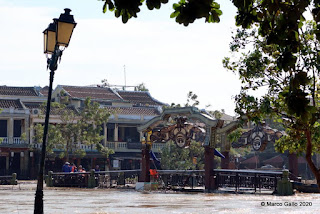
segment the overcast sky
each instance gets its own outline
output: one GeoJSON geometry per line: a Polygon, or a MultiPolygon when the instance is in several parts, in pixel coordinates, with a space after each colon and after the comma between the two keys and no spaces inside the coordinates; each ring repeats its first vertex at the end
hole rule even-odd
{"type": "Polygon", "coordinates": [[[236,11],[231,1],[219,0],[223,13],[220,23],[214,24],[204,23],[204,18],[186,27],[169,18],[172,8],[173,0],[159,10],[150,11],[145,8],[139,13],[137,19],[132,19],[125,25],[110,12],[102,13],[102,1],[92,0],[0,0],[0,24],[1,28],[0,41],[0,85],[15,86],[44,86],[49,84],[49,73],[46,69],[46,58],[43,52],[43,31],[54,18],[58,18],[65,8],[70,8],[75,20],[78,24],[75,29],[69,47],[64,51],[61,62],[55,74],[54,85],[73,85],[82,86],[100,84],[102,79],[107,79],[110,84],[117,85],[125,85],[124,66],[125,65],[126,85],[137,85],[143,81],[154,98],[166,103],[185,103],[189,91],[193,91],[199,98],[201,109],[210,104],[210,110],[216,110],[225,109],[228,114],[234,115],[234,102],[232,97],[239,93],[240,83],[237,76],[223,68],[222,63],[223,56],[229,56],[229,43],[231,39],[231,30],[235,29],[234,18],[236,11]]]}

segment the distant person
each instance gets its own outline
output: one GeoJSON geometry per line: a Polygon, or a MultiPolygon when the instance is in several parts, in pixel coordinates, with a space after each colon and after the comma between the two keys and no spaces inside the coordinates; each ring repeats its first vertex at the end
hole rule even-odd
{"type": "Polygon", "coordinates": [[[71,167],[69,162],[65,162],[65,163],[62,167],[62,171],[65,172],[71,172],[71,167]]]}
{"type": "Polygon", "coordinates": [[[77,168],[74,163],[71,165],[71,172],[77,172],[77,168]]]}
{"type": "Polygon", "coordinates": [[[96,165],[95,167],[95,171],[98,172],[100,171],[99,165],[96,165]]]}
{"type": "Polygon", "coordinates": [[[78,170],[78,172],[86,172],[84,168],[83,169],[82,165],[79,165],[78,170]]]}

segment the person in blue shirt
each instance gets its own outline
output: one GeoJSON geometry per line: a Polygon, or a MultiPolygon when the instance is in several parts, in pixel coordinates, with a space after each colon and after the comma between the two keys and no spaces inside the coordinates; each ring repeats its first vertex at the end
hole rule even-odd
{"type": "Polygon", "coordinates": [[[65,163],[62,167],[62,171],[65,172],[71,172],[71,167],[69,162],[65,162],[65,163]]]}

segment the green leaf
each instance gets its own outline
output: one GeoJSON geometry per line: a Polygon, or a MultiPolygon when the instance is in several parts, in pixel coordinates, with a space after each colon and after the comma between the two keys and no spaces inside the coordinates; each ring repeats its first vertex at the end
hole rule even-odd
{"type": "Polygon", "coordinates": [[[181,12],[176,11],[172,13],[171,12],[170,18],[174,18],[178,16],[180,13],[181,12]]]}

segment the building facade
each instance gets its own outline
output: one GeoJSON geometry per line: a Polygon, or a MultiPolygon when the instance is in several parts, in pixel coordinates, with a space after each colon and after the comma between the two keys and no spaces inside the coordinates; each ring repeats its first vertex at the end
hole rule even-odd
{"type": "MultiPolygon", "coordinates": [[[[92,101],[100,103],[100,107],[106,108],[115,113],[110,116],[109,120],[104,123],[102,133],[104,140],[100,143],[116,151],[108,158],[105,157],[96,150],[95,146],[90,146],[79,143],[81,148],[86,151],[86,155],[83,159],[71,154],[69,160],[77,165],[82,165],[87,169],[94,168],[95,165],[99,165],[102,170],[113,169],[131,169],[140,168],[141,150],[141,144],[140,140],[142,133],[137,132],[137,127],[161,113],[164,103],[160,102],[152,97],[149,92],[141,91],[121,91],[106,87],[63,86],[59,85],[54,90],[52,96],[52,101],[64,104],[75,111],[77,111],[83,107],[86,98],[90,97],[92,101]]],[[[15,172],[18,174],[18,178],[35,178],[36,173],[39,166],[41,143],[35,141],[33,127],[39,123],[44,124],[44,118],[42,114],[47,97],[48,88],[32,87],[18,87],[0,86],[0,156],[0,175],[9,174],[15,172]]],[[[65,160],[58,158],[59,150],[57,149],[54,155],[48,156],[46,160],[46,170],[60,171],[65,160]]],[[[49,123],[55,124],[61,122],[59,115],[52,111],[50,115],[49,123]]],[[[161,144],[154,144],[153,147],[155,153],[165,145],[161,144]]]]}

